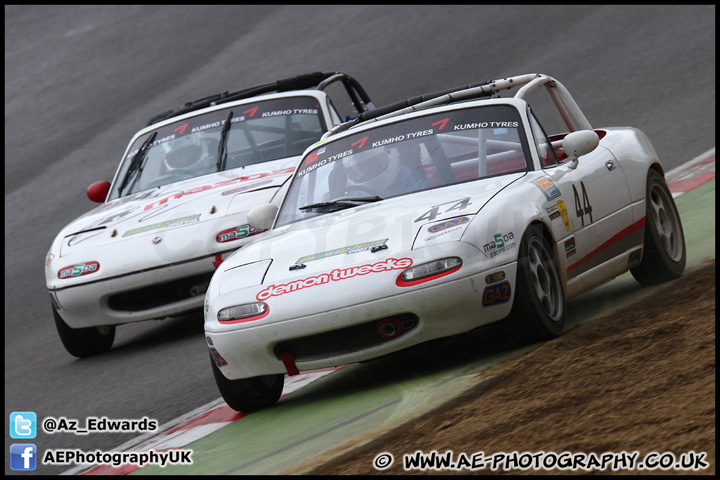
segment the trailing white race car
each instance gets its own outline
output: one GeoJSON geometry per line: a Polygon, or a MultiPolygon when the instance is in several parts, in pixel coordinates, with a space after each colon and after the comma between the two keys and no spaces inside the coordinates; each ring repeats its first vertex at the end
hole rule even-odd
{"type": "Polygon", "coordinates": [[[82,358],[111,349],[116,325],[183,314],[202,307],[204,295],[211,276],[224,257],[264,230],[247,223],[247,211],[259,204],[279,202],[281,189],[291,176],[303,151],[321,138],[322,134],[343,122],[328,93],[328,86],[346,93],[356,114],[373,107],[361,84],[347,74],[317,72],[234,92],[227,92],[188,103],[179,110],[158,115],[132,138],[112,182],[96,182],[88,188],[88,198],[103,204],[64,227],[51,246],[45,264],[46,283],[59,336],[68,352],[82,358]]]}
{"type": "Polygon", "coordinates": [[[415,98],[366,113],[326,134],[323,140],[306,151],[280,207],[268,203],[249,212],[250,224],[273,230],[230,256],[214,274],[205,297],[205,330],[215,378],[223,398],[235,410],[252,410],[276,403],[281,393],[285,374],[364,361],[437,338],[460,334],[493,322],[506,321],[509,333],[522,342],[545,340],[560,335],[565,325],[565,301],[630,270],[640,283],[647,284],[678,278],[685,267],[685,245],[680,219],[655,150],[644,134],[637,129],[612,127],[594,130],[565,88],[550,76],[528,74],[415,98]],[[547,136],[525,98],[535,89],[546,90],[569,133],[547,136]],[[514,97],[500,98],[498,92],[519,88],[514,97]]]}

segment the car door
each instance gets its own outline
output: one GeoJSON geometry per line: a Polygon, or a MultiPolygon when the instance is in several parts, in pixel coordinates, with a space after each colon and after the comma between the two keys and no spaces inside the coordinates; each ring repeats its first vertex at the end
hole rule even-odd
{"type": "MultiPolygon", "coordinates": [[[[606,147],[598,146],[594,151],[580,158],[576,166],[566,158],[558,160],[553,149],[546,149],[543,159],[543,149],[539,147],[543,171],[549,176],[558,187],[570,221],[569,235],[564,241],[559,253],[565,255],[564,261],[568,284],[568,297],[622,273],[627,266],[627,262],[608,262],[622,254],[635,244],[638,229],[634,227],[630,202],[630,191],[620,164],[606,147]]],[[[531,113],[531,121],[536,138],[540,136],[549,143],[539,123],[531,113]]]]}

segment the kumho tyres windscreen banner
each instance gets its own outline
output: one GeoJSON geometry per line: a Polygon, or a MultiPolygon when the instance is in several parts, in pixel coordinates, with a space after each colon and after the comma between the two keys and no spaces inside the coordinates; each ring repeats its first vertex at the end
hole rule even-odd
{"type": "MultiPolygon", "coordinates": [[[[507,106],[486,106],[480,107],[444,112],[403,121],[379,128],[367,130],[320,147],[308,155],[296,175],[300,177],[336,161],[354,154],[402,142],[448,133],[479,129],[520,129],[522,124],[519,112],[515,108],[507,106]]],[[[523,135],[519,135],[523,142],[523,148],[527,153],[527,147],[523,135]]]]}
{"type": "MultiPolygon", "coordinates": [[[[316,116],[318,125],[321,125],[321,111],[320,106],[314,97],[289,97],[250,103],[219,110],[206,114],[175,122],[157,129],[156,139],[147,147],[153,147],[169,141],[175,140],[184,136],[222,127],[227,119],[229,112],[234,112],[230,123],[237,124],[276,117],[285,117],[293,115],[309,115],[316,116]]],[[[132,158],[137,152],[147,138],[147,135],[140,135],[124,158],[132,158]]]]}

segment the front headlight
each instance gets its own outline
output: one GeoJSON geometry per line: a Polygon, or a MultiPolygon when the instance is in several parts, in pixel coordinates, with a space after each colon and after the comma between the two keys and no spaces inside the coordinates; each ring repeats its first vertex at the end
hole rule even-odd
{"type": "Polygon", "coordinates": [[[217,315],[218,321],[222,323],[235,323],[256,320],[263,318],[269,313],[268,305],[263,302],[256,302],[252,303],[234,306],[233,306],[220,310],[217,315]]]}
{"type": "Polygon", "coordinates": [[[462,264],[462,259],[458,257],[450,257],[414,266],[404,271],[397,279],[396,284],[403,287],[410,286],[429,281],[454,272],[461,268],[462,264]]]}

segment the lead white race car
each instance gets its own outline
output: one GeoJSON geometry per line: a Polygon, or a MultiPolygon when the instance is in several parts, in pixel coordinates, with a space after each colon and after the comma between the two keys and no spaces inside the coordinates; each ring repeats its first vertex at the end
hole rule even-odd
{"type": "Polygon", "coordinates": [[[681,222],[656,153],[648,138],[637,128],[615,127],[593,129],[563,84],[546,75],[528,74],[413,98],[365,113],[331,131],[305,152],[281,205],[265,204],[248,212],[251,225],[272,230],[230,256],[214,274],[205,297],[205,330],[216,384],[229,406],[243,412],[272,405],[281,397],[285,374],[364,361],[431,340],[463,333],[493,322],[506,322],[509,333],[523,343],[558,337],[565,327],[565,301],[630,270],[641,285],[673,280],[684,272],[686,253],[681,222]],[[547,92],[567,132],[548,136],[530,107],[526,96],[535,90],[547,92]],[[511,97],[499,97],[512,88],[518,91],[511,97]]]}
{"type": "Polygon", "coordinates": [[[68,353],[82,358],[109,350],[113,344],[116,325],[180,315],[202,308],[204,295],[211,276],[224,257],[264,230],[247,223],[247,211],[256,205],[279,200],[278,190],[289,180],[303,151],[331,128],[343,122],[331,99],[348,94],[351,113],[362,113],[373,104],[358,81],[346,74],[317,72],[233,92],[227,92],[187,103],[183,108],[158,115],[131,139],[112,182],[96,182],[87,189],[89,199],[103,204],[65,226],[51,245],[45,264],[46,283],[59,336],[68,353]]]}

